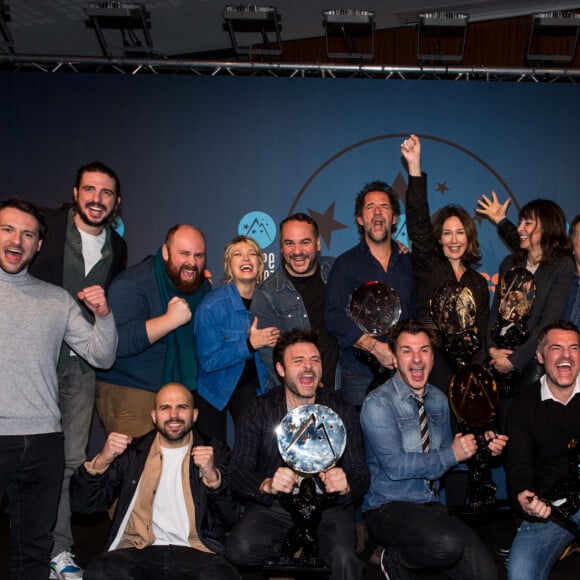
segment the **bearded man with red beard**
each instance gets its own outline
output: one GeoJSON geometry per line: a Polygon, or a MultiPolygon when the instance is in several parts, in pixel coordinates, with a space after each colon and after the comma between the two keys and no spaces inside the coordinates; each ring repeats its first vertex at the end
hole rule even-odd
{"type": "Polygon", "coordinates": [[[156,254],[129,268],[114,280],[108,293],[119,335],[119,345],[115,364],[108,372],[98,372],[95,402],[98,414],[107,433],[118,432],[134,437],[143,435],[153,428],[150,411],[154,407],[155,396],[161,385],[171,382],[178,382],[194,392],[197,387],[197,363],[193,323],[193,315],[198,304],[211,287],[205,276],[206,246],[203,233],[192,225],[175,225],[168,231],[165,241],[156,254]]]}
{"type": "MultiPolygon", "coordinates": [[[[361,421],[372,484],[362,503],[369,531],[384,549],[380,561],[380,567],[386,578],[415,579],[415,571],[426,568],[439,570],[452,577],[475,580],[497,579],[497,569],[493,558],[474,531],[457,517],[449,514],[439,498],[439,481],[447,471],[472,457],[478,451],[474,434],[452,434],[447,396],[426,381],[434,364],[435,335],[430,327],[414,319],[407,319],[398,323],[388,335],[397,373],[365,398],[361,412],[361,421]]],[[[487,430],[485,437],[492,455],[500,455],[508,438],[487,430]]]]}
{"type": "Polygon", "coordinates": [[[548,579],[552,568],[566,547],[574,538],[574,534],[548,519],[552,514],[553,504],[570,514],[570,518],[577,527],[580,522],[580,511],[577,507],[578,487],[578,439],[580,431],[580,332],[572,322],[560,321],[545,326],[538,335],[536,357],[546,373],[533,385],[520,393],[508,409],[506,427],[510,439],[506,452],[506,467],[509,493],[524,519],[511,546],[508,564],[508,579],[548,579]],[[574,447],[568,448],[575,439],[574,447]]]}
{"type": "Polygon", "coordinates": [[[354,407],[336,397],[330,389],[321,388],[322,364],[317,335],[313,331],[296,329],[280,335],[273,352],[274,364],[283,384],[270,390],[248,406],[236,425],[236,433],[231,465],[231,489],[245,502],[246,510],[243,517],[234,527],[226,543],[226,556],[237,566],[260,566],[266,559],[279,557],[282,545],[293,523],[290,513],[283,507],[281,498],[296,492],[300,482],[299,474],[285,464],[278,449],[276,429],[289,411],[303,405],[318,404],[330,407],[343,421],[346,432],[346,447],[344,453],[334,466],[314,476],[319,490],[334,495],[334,503],[324,509],[318,531],[320,556],[330,568],[332,580],[361,579],[363,562],[357,558],[355,551],[355,527],[353,503],[363,495],[369,484],[369,473],[365,460],[361,429],[354,407]]]}

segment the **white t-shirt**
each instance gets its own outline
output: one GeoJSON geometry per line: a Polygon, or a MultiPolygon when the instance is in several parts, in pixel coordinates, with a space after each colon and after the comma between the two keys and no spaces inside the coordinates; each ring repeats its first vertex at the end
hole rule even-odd
{"type": "Polygon", "coordinates": [[[177,545],[189,547],[189,523],[183,490],[182,469],[182,464],[188,450],[188,446],[176,448],[160,447],[163,459],[163,466],[153,505],[153,532],[156,538],[154,545],[177,545]]]}
{"type": "Polygon", "coordinates": [[[79,229],[82,242],[82,251],[85,268],[85,276],[87,276],[94,266],[98,263],[102,256],[102,249],[106,240],[106,232],[105,228],[99,235],[93,235],[79,229]]]}
{"type": "MultiPolygon", "coordinates": [[[[155,496],[153,507],[153,532],[156,538],[154,545],[177,545],[189,547],[189,521],[183,492],[182,471],[182,464],[189,448],[187,445],[176,449],[161,447],[163,465],[160,479],[155,496]]],[[[133,510],[140,488],[141,483],[140,479],[128,509],[124,516],[117,534],[109,549],[111,551],[116,549],[123,537],[129,519],[133,510]]]]}

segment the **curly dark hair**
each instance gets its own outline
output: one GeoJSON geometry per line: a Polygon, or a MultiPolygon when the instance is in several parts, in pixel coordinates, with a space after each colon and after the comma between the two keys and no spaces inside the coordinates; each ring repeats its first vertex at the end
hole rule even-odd
{"type": "MultiPolygon", "coordinates": [[[[400,216],[401,210],[399,199],[387,183],[382,181],[373,181],[366,184],[360,192],[356,196],[354,213],[355,219],[362,216],[362,210],[365,202],[365,198],[368,193],[376,191],[384,192],[389,198],[392,210],[394,216],[400,216]]],[[[356,221],[359,235],[364,237],[364,228],[356,221]]],[[[393,224],[391,231],[393,234],[396,230],[396,224],[393,224]]]]}
{"type": "Polygon", "coordinates": [[[320,351],[318,332],[296,328],[281,334],[273,350],[273,361],[275,366],[278,362],[283,365],[284,354],[287,348],[298,343],[311,343],[320,351]]]}
{"type": "MultiPolygon", "coordinates": [[[[79,167],[77,171],[75,182],[75,188],[79,189],[84,173],[101,173],[106,175],[115,181],[115,194],[116,200],[121,200],[121,183],[118,176],[114,170],[101,161],[95,160],[79,167]]],[[[108,218],[107,223],[110,227],[115,228],[119,219],[121,218],[121,207],[120,203],[115,206],[115,208],[108,218]]],[[[67,203],[62,205],[62,207],[69,207],[75,205],[73,204],[67,203]]]]}

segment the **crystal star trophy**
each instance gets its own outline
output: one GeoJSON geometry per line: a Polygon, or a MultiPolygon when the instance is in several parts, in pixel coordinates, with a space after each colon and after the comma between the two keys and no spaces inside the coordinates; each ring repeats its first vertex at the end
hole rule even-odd
{"type": "MultiPolygon", "coordinates": [[[[509,270],[502,280],[498,290],[499,296],[498,319],[491,331],[491,335],[495,343],[501,348],[514,350],[526,341],[529,336],[527,324],[536,295],[536,286],[533,275],[526,269],[521,267],[516,267],[509,270]]],[[[500,394],[504,397],[513,397],[517,392],[520,375],[516,370],[505,373],[494,372],[500,394]]]]}
{"type": "Polygon", "coordinates": [[[320,559],[317,531],[324,509],[335,503],[336,495],[325,492],[322,484],[316,476],[321,472],[328,470],[337,464],[346,447],[346,430],[340,417],[329,407],[317,404],[309,404],[295,408],[288,413],[276,429],[279,452],[286,465],[299,475],[300,483],[294,494],[279,494],[278,498],[282,507],[290,513],[292,520],[292,527],[288,532],[282,547],[279,559],[266,561],[264,568],[273,571],[317,572],[323,574],[330,572],[327,563],[320,559]]]}
{"type": "MultiPolygon", "coordinates": [[[[371,281],[358,286],[352,294],[350,302],[349,315],[361,330],[378,340],[387,338],[389,332],[398,321],[401,315],[401,302],[396,292],[386,284],[376,281],[371,281]]],[[[373,378],[370,383],[367,392],[369,392],[386,381],[389,377],[389,370],[382,366],[373,354],[362,350],[357,350],[356,354],[359,361],[370,367],[373,374],[373,378]]]]}

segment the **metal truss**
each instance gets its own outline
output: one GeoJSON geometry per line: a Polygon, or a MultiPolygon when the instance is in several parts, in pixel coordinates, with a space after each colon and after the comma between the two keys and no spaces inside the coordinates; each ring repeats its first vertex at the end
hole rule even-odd
{"type": "Polygon", "coordinates": [[[394,80],[436,80],[494,82],[577,83],[580,79],[580,69],[552,68],[545,67],[531,68],[511,68],[444,66],[397,66],[358,64],[284,63],[256,61],[222,61],[163,58],[152,59],[67,56],[22,55],[0,54],[0,71],[59,73],[108,73],[132,75],[143,74],[190,74],[200,76],[265,76],[299,78],[360,78],[394,80]]]}

